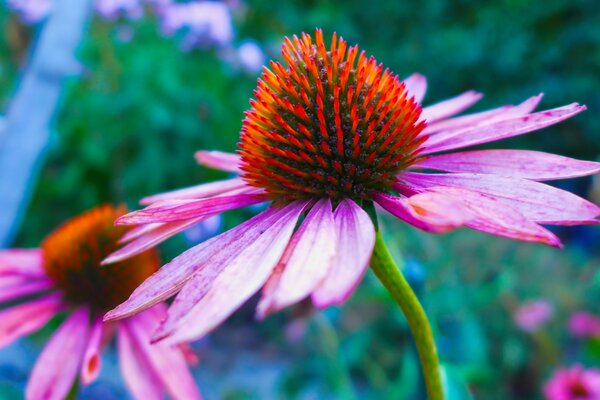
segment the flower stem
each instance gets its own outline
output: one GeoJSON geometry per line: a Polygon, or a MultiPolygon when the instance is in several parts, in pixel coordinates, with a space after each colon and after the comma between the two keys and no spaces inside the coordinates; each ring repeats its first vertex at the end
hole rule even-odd
{"type": "Polygon", "coordinates": [[[428,395],[430,400],[444,400],[444,394],[441,379],[438,355],[430,326],[426,315],[419,301],[392,258],[380,232],[377,232],[376,241],[371,261],[371,267],[375,274],[392,296],[403,311],[415,340],[420,360],[428,395]]]}

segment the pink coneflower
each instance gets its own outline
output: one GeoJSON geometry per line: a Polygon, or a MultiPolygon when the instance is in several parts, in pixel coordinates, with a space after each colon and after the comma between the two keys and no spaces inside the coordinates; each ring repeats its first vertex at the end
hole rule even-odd
{"type": "Polygon", "coordinates": [[[527,332],[534,332],[538,330],[553,316],[554,310],[552,304],[546,300],[538,300],[534,301],[530,301],[523,304],[518,307],[514,315],[514,320],[518,327],[527,332]]]}
{"type": "Polygon", "coordinates": [[[422,109],[420,105],[426,90],[426,79],[417,73],[403,80],[334,34],[330,48],[326,49],[321,31],[317,29],[315,42],[308,34],[284,40],[283,57],[288,66],[272,61],[264,70],[242,128],[238,154],[200,151],[196,157],[201,164],[241,175],[237,177],[153,196],[141,200],[150,206],[119,218],[117,224],[138,225],[127,238],[132,241],[105,261],[112,262],[125,259],[212,215],[245,206],[269,202],[269,209],[238,226],[181,254],[143,283],[126,302],[106,315],[109,320],[130,316],[172,296],[178,294],[155,338],[179,342],[201,337],[223,321],[255,293],[263,288],[258,310],[259,318],[309,297],[318,308],[342,303],[359,283],[369,263],[375,240],[373,201],[396,217],[426,231],[440,233],[462,226],[509,238],[560,246],[559,238],[539,224],[571,225],[597,222],[599,207],[568,192],[538,182],[575,177],[600,172],[600,164],[532,151],[504,150],[484,150],[443,154],[439,153],[527,133],[562,121],[586,109],[578,104],[532,113],[542,96],[535,96],[516,106],[507,106],[459,117],[450,118],[476,102],[482,95],[471,91],[422,109]]]}
{"type": "Polygon", "coordinates": [[[600,370],[596,369],[585,369],[579,365],[575,365],[568,369],[563,369],[557,370],[547,383],[544,386],[544,394],[548,400],[596,400],[600,399],[600,370]]]}
{"type": "Polygon", "coordinates": [[[572,315],[569,321],[569,329],[572,335],[576,337],[587,338],[600,338],[600,317],[590,313],[581,311],[572,315]]]}
{"type": "Polygon", "coordinates": [[[17,249],[0,251],[0,347],[41,328],[52,318],[58,315],[65,315],[66,319],[53,335],[37,360],[26,388],[26,398],[31,400],[65,399],[79,375],[80,383],[87,385],[95,380],[100,370],[100,352],[116,333],[121,369],[126,383],[136,399],[160,399],[166,391],[173,399],[200,399],[200,394],[187,367],[185,350],[162,344],[151,346],[149,332],[165,317],[166,307],[162,304],[157,304],[134,317],[114,323],[102,323],[103,313],[125,300],[136,286],[158,269],[159,261],[155,252],[147,251],[127,260],[105,267],[100,267],[100,261],[118,247],[118,239],[126,230],[113,226],[113,220],[124,212],[109,206],[102,206],[87,212],[71,220],[49,235],[39,249],[17,249]]]}

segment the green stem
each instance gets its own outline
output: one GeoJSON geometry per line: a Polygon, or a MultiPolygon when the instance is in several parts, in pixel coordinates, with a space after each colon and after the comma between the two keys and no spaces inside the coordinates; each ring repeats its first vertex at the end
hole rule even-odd
{"type": "Polygon", "coordinates": [[[427,392],[430,400],[444,400],[444,395],[441,380],[438,355],[430,326],[426,315],[416,296],[400,271],[389,252],[380,232],[377,232],[376,241],[371,261],[371,267],[375,274],[386,288],[403,311],[415,340],[425,381],[427,392]]]}

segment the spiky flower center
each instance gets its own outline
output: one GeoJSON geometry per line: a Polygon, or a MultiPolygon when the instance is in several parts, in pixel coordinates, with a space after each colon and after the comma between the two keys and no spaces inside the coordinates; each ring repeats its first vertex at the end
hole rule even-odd
{"type": "Polygon", "coordinates": [[[109,310],[126,300],[133,291],[139,285],[159,267],[158,255],[153,251],[149,251],[121,262],[104,266],[99,265],[103,259],[120,247],[118,241],[128,228],[114,226],[113,221],[124,213],[124,209],[107,206],[100,206],[76,217],[59,227],[47,237],[42,244],[45,270],[63,292],[66,298],[76,304],[85,304],[100,312],[109,310]]]}
{"type": "Polygon", "coordinates": [[[264,189],[275,200],[288,200],[327,197],[337,200],[348,197],[355,199],[367,198],[371,190],[384,191],[390,188],[396,174],[414,162],[419,155],[419,147],[425,138],[419,135],[425,124],[419,121],[421,107],[408,94],[400,79],[363,52],[359,54],[357,45],[349,48],[344,40],[333,35],[331,47],[326,49],[321,31],[317,29],[315,43],[309,35],[303,33],[301,37],[286,38],[281,51],[288,67],[272,61],[269,69],[265,68],[254,93],[255,97],[243,123],[240,146],[242,176],[250,185],[264,189]]]}

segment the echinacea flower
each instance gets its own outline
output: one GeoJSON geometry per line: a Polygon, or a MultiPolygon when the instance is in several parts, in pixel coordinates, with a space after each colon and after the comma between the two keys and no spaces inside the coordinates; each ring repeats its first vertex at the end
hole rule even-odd
{"type": "Polygon", "coordinates": [[[586,369],[579,365],[575,365],[567,369],[558,369],[544,386],[544,394],[547,400],[595,400],[600,399],[600,370],[592,368],[586,369]]]}
{"type": "Polygon", "coordinates": [[[573,336],[583,338],[600,338],[600,316],[595,315],[584,311],[579,311],[572,315],[569,320],[569,330],[573,336]]]}
{"type": "Polygon", "coordinates": [[[40,249],[16,249],[0,251],[0,347],[39,329],[55,316],[64,315],[65,320],[51,337],[35,364],[26,389],[26,399],[31,400],[64,399],[78,378],[84,386],[94,381],[100,372],[100,353],[116,333],[121,371],[127,385],[136,399],[161,399],[166,391],[172,398],[185,400],[201,398],[186,362],[192,354],[186,353],[186,349],[162,344],[151,345],[149,332],[165,317],[165,304],[158,304],[133,317],[114,323],[101,322],[103,314],[127,298],[134,288],[157,269],[160,261],[154,251],[143,252],[127,260],[104,267],[100,266],[101,260],[117,248],[119,239],[127,230],[113,225],[113,220],[124,212],[110,206],[101,206],[72,219],[47,236],[40,249]]]}
{"type": "Polygon", "coordinates": [[[196,157],[201,164],[241,175],[233,178],[148,197],[141,202],[150,206],[118,218],[117,224],[138,225],[129,236],[130,243],[104,261],[108,263],[126,259],[211,216],[233,209],[268,202],[268,209],[246,222],[181,254],[144,282],[126,302],[107,314],[109,320],[127,317],[177,294],[168,316],[155,335],[156,341],[167,337],[174,343],[203,337],[263,287],[257,314],[259,318],[309,297],[318,308],[342,303],[359,283],[368,266],[375,240],[373,201],[395,216],[425,231],[440,233],[462,226],[501,236],[559,247],[560,240],[540,224],[572,225],[597,222],[599,207],[571,193],[539,182],[588,175],[600,171],[600,164],[538,152],[519,150],[485,150],[436,154],[531,132],[567,119],[586,108],[577,104],[533,113],[542,96],[535,96],[516,106],[507,106],[454,118],[482,96],[472,91],[424,108],[420,105],[426,90],[425,78],[417,73],[403,80],[334,34],[330,48],[326,48],[321,31],[317,29],[315,41],[307,34],[284,41],[282,54],[287,66],[272,61],[264,70],[242,128],[238,154],[200,151],[196,157]]]}
{"type": "Polygon", "coordinates": [[[554,310],[552,304],[546,300],[537,300],[533,301],[530,301],[523,304],[518,307],[514,315],[514,320],[518,327],[527,332],[534,332],[538,330],[553,316],[554,310]]]}

